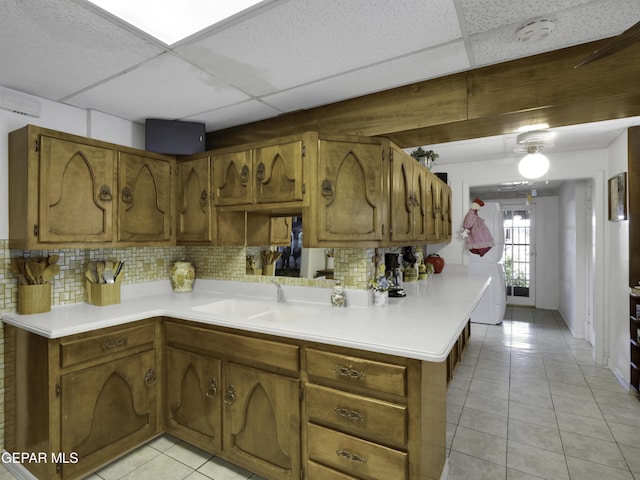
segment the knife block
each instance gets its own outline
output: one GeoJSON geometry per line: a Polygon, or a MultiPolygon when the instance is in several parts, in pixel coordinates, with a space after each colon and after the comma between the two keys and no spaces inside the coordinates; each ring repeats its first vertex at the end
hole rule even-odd
{"type": "Polygon", "coordinates": [[[124,274],[122,271],[117,277],[115,282],[110,284],[106,283],[95,283],[85,280],[87,299],[88,303],[98,306],[105,306],[117,304],[121,303],[120,292],[121,281],[124,274]]]}
{"type": "Polygon", "coordinates": [[[51,283],[43,283],[45,284],[27,285],[18,285],[18,314],[32,314],[48,312],[51,310],[51,283]]]}

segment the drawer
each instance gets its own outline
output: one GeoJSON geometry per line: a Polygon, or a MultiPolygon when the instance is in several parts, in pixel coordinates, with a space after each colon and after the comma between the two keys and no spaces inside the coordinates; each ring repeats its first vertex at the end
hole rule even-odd
{"type": "Polygon", "coordinates": [[[314,462],[310,461],[307,464],[307,480],[360,480],[352,476],[336,471],[314,462]]]}
{"type": "Polygon", "coordinates": [[[310,421],[386,444],[400,448],[406,448],[407,430],[407,407],[403,406],[312,384],[307,384],[305,388],[305,395],[306,415],[310,421]]]}
{"type": "Polygon", "coordinates": [[[61,367],[66,367],[88,361],[98,359],[104,357],[106,360],[112,354],[133,349],[140,352],[144,349],[153,347],[155,338],[155,322],[134,327],[113,330],[108,333],[94,335],[80,339],[67,341],[62,340],[60,346],[60,355],[61,367]]]}
{"type": "Polygon", "coordinates": [[[241,364],[258,365],[264,367],[273,367],[280,370],[285,370],[297,375],[299,371],[299,346],[246,336],[237,334],[222,332],[204,327],[199,327],[169,322],[165,323],[165,334],[168,345],[178,347],[185,350],[225,359],[229,359],[241,364]]]}
{"type": "Polygon", "coordinates": [[[402,452],[322,427],[312,424],[308,424],[308,445],[309,459],[360,479],[375,480],[406,480],[408,476],[408,457],[406,453],[402,452]]]}
{"type": "Polygon", "coordinates": [[[338,385],[342,388],[354,387],[371,389],[372,391],[383,392],[402,396],[406,396],[406,366],[380,362],[362,358],[343,355],[311,349],[306,349],[306,356],[307,371],[309,378],[313,377],[321,384],[323,379],[329,381],[333,385],[338,385]]]}

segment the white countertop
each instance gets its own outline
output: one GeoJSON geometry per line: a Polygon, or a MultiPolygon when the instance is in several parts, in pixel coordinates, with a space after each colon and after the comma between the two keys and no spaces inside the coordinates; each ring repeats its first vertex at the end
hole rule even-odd
{"type": "Polygon", "coordinates": [[[286,303],[275,302],[275,285],[207,280],[196,280],[193,293],[173,293],[168,281],[155,282],[148,284],[123,286],[122,301],[119,305],[100,307],[84,303],[52,308],[51,312],[29,315],[7,314],[2,317],[4,322],[49,338],[56,338],[157,316],[165,316],[243,330],[376,352],[427,361],[439,362],[444,361],[490,281],[488,276],[469,273],[465,266],[448,265],[441,274],[435,275],[430,279],[405,283],[406,298],[390,298],[388,307],[365,306],[370,292],[347,289],[348,306],[344,308],[332,307],[329,302],[331,289],[285,286],[286,303]],[[229,299],[236,299],[244,306],[253,301],[267,307],[272,313],[246,318],[231,314],[214,313],[198,310],[202,306],[229,299]]]}

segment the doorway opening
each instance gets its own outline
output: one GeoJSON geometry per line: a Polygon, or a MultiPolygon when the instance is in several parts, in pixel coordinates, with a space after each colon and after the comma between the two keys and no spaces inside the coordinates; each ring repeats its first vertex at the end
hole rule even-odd
{"type": "Polygon", "coordinates": [[[535,264],[534,205],[529,205],[503,205],[504,247],[504,263],[506,283],[507,304],[535,306],[535,264]]]}

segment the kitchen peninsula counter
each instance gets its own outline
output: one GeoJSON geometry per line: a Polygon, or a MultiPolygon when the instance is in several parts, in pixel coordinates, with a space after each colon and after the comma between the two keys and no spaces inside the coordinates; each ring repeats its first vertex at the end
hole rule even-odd
{"type": "Polygon", "coordinates": [[[490,282],[489,277],[469,273],[465,266],[449,265],[443,272],[429,279],[405,283],[406,298],[390,298],[387,308],[367,305],[370,292],[346,290],[349,304],[346,308],[332,307],[329,302],[331,289],[306,287],[285,286],[286,303],[276,303],[276,287],[271,284],[207,280],[196,280],[193,293],[172,293],[168,280],[149,284],[124,286],[122,304],[100,307],[84,303],[52,308],[50,312],[30,315],[8,314],[3,316],[4,322],[48,338],[57,338],[123,324],[152,317],[169,317],[235,329],[327,344],[433,362],[444,361],[490,282]],[[207,311],[207,305],[235,298],[240,302],[258,302],[278,315],[257,315],[252,318],[241,318],[237,315],[207,311]]]}
{"type": "Polygon", "coordinates": [[[469,273],[464,267],[449,266],[442,274],[405,285],[408,297],[389,300],[388,307],[372,307],[370,291],[347,290],[347,308],[331,307],[329,300],[332,289],[285,286],[286,303],[277,303],[274,284],[197,280],[193,293],[173,293],[168,281],[123,287],[121,304],[103,307],[81,304],[53,308],[50,312],[31,315],[5,314],[5,368],[8,382],[5,394],[6,449],[10,452],[60,452],[78,459],[78,463],[12,465],[15,474],[27,468],[36,478],[62,480],[80,479],[164,431],[269,480],[342,478],[388,480],[437,480],[447,477],[446,434],[446,386],[468,341],[468,321],[491,279],[469,273]]]}

